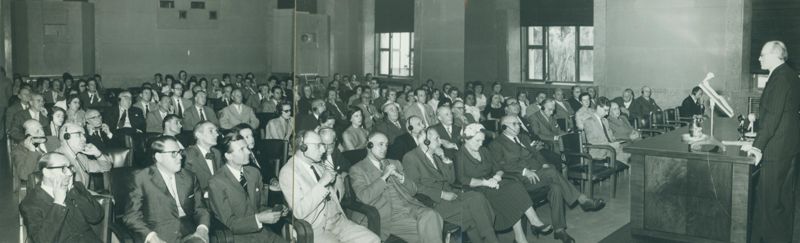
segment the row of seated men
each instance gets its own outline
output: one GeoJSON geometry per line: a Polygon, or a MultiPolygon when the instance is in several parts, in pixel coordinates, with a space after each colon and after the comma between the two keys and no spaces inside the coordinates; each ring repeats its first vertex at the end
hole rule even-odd
{"type": "MultiPolygon", "coordinates": [[[[149,155],[153,162],[150,166],[135,171],[128,184],[128,200],[125,204],[124,224],[133,232],[137,242],[208,242],[212,216],[234,233],[234,242],[287,242],[265,226],[273,224],[288,213],[288,208],[267,206],[267,196],[270,186],[264,183],[259,167],[263,166],[251,152],[255,143],[251,128],[244,123],[231,130],[218,144],[218,128],[210,121],[203,121],[194,128],[197,143],[185,149],[174,136],[161,135],[149,141],[149,155]]],[[[90,196],[95,193],[86,187],[85,166],[101,166],[100,170],[106,170],[112,167],[105,155],[98,152],[91,155],[85,148],[86,139],[81,127],[68,123],[62,129],[59,136],[62,144],[67,150],[60,149],[43,154],[35,162],[42,179],[40,185],[30,190],[19,206],[29,237],[35,242],[102,242],[89,226],[98,222],[104,213],[90,196]],[[85,149],[76,153],[68,149],[85,149]]]]}

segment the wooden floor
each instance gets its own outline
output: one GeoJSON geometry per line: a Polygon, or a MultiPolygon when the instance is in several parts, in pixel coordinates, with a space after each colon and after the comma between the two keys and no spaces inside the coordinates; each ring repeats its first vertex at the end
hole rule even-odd
{"type": "MultiPolygon", "coordinates": [[[[567,211],[568,232],[575,238],[578,243],[591,243],[598,242],[629,222],[630,206],[628,176],[620,177],[616,199],[610,197],[610,183],[598,184],[595,188],[596,197],[603,198],[608,202],[606,207],[602,210],[597,212],[583,212],[578,206],[567,211]]],[[[12,191],[8,162],[4,144],[0,150],[0,243],[13,242],[18,242],[18,225],[19,215],[16,195],[12,191]]],[[[555,243],[560,242],[553,239],[552,234],[537,238],[529,233],[527,242],[555,243]]],[[[545,205],[537,209],[537,212],[545,222],[549,222],[549,207],[545,205]]],[[[513,242],[513,233],[500,233],[501,242],[513,242]]]]}

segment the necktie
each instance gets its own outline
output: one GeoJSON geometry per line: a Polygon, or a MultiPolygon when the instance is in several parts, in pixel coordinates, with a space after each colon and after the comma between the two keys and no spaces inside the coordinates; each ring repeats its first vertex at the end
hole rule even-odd
{"type": "Polygon", "coordinates": [[[198,111],[200,115],[200,119],[201,121],[205,121],[206,119],[206,117],[202,108],[198,108],[198,111]]]}
{"type": "Polygon", "coordinates": [[[286,138],[288,139],[292,131],[289,129],[290,123],[288,119],[285,120],[284,133],[284,138],[286,138]]]}
{"type": "Polygon", "coordinates": [[[604,134],[607,139],[608,142],[612,142],[608,133],[605,125],[602,120],[603,119],[598,118],[603,129],[604,134]]]}
{"type": "Polygon", "coordinates": [[[310,166],[312,170],[317,181],[318,181],[322,178],[321,177],[313,165],[310,166]]]}
{"type": "Polygon", "coordinates": [[[401,124],[397,121],[394,121],[393,124],[397,127],[401,129],[402,129],[402,128],[401,124]]]}
{"type": "Polygon", "coordinates": [[[177,113],[180,116],[182,116],[183,109],[180,99],[176,99],[177,109],[176,115],[177,113]]]}
{"type": "Polygon", "coordinates": [[[243,169],[240,173],[240,184],[244,190],[246,195],[250,196],[247,188],[247,180],[245,176],[244,177],[243,169]]]}
{"type": "Polygon", "coordinates": [[[146,103],[144,103],[143,108],[144,106],[144,111],[143,111],[145,115],[146,115],[149,109],[148,104],[146,103]]]}
{"type": "Polygon", "coordinates": [[[445,130],[446,130],[448,136],[452,136],[451,127],[445,126],[445,130]]]}
{"type": "Polygon", "coordinates": [[[90,104],[93,104],[95,100],[94,98],[94,94],[90,94],[90,104]]]}
{"type": "Polygon", "coordinates": [[[523,145],[517,137],[514,137],[514,142],[518,144],[523,147],[525,147],[525,145],[523,145]]]}
{"type": "Polygon", "coordinates": [[[213,154],[211,152],[207,152],[209,153],[206,153],[204,158],[207,160],[213,160],[213,154]]]}
{"type": "Polygon", "coordinates": [[[117,128],[120,128],[124,127],[125,123],[126,118],[127,120],[127,110],[123,110],[123,111],[121,115],[119,122],[118,120],[117,128]]]}
{"type": "Polygon", "coordinates": [[[213,158],[214,158],[212,153],[211,152],[207,152],[204,157],[206,161],[210,171],[213,176],[214,173],[213,158]]]}

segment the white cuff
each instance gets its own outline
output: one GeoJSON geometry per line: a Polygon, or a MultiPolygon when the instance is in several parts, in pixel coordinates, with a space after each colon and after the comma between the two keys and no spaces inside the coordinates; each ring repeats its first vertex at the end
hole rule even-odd
{"type": "Polygon", "coordinates": [[[150,242],[152,238],[156,236],[158,234],[154,231],[153,231],[149,233],[148,233],[144,241],[145,242],[150,242]]]}
{"type": "Polygon", "coordinates": [[[257,224],[258,229],[261,229],[263,227],[262,224],[258,219],[257,215],[254,215],[255,220],[257,224]]]}

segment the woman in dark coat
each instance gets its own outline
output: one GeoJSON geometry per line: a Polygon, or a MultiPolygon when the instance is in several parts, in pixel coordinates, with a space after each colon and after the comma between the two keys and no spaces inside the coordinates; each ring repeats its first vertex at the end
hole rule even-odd
{"type": "Polygon", "coordinates": [[[457,177],[462,184],[484,194],[489,201],[496,215],[494,224],[496,230],[502,230],[513,227],[516,242],[527,242],[521,223],[521,219],[523,215],[527,216],[534,234],[552,232],[552,227],[543,223],[539,218],[534,209],[533,204],[524,186],[518,181],[511,179],[503,179],[503,171],[497,170],[489,152],[486,148],[481,147],[485,138],[483,126],[475,122],[465,127],[461,134],[465,142],[456,154],[457,167],[457,177]]]}

